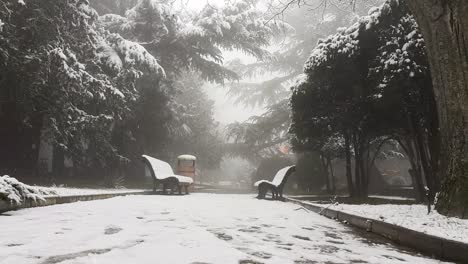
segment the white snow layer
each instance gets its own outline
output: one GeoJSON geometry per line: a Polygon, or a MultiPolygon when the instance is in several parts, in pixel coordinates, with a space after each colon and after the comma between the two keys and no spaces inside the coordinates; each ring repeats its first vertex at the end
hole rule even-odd
{"type": "MultiPolygon", "coordinates": [[[[388,204],[382,205],[370,205],[366,204],[362,205],[338,204],[327,206],[325,207],[332,209],[346,212],[368,218],[374,219],[401,226],[410,229],[436,236],[468,243],[468,220],[444,216],[432,209],[430,214],[427,213],[427,206],[423,205],[392,205],[388,204]]],[[[324,206],[322,203],[320,206],[324,206]]]]}
{"type": "Polygon", "coordinates": [[[369,11],[368,15],[360,17],[357,22],[347,28],[338,28],[336,34],[331,35],[324,39],[320,39],[317,45],[313,50],[309,58],[306,62],[304,67],[307,70],[321,65],[339,54],[347,55],[349,57],[356,55],[359,50],[359,35],[363,29],[369,30],[379,24],[383,17],[389,13],[392,5],[398,5],[398,0],[390,0],[385,2],[382,6],[373,8],[369,11]],[[337,47],[338,49],[336,54],[337,47]]]}
{"type": "Polygon", "coordinates": [[[6,175],[0,177],[0,200],[2,199],[12,203],[20,204],[28,199],[35,200],[43,200],[48,197],[55,196],[65,196],[88,195],[102,194],[121,193],[127,193],[145,191],[140,189],[127,189],[123,188],[119,189],[102,189],[80,188],[58,187],[53,187],[31,186],[23,183],[12,177],[6,175]]]}
{"type": "Polygon", "coordinates": [[[68,196],[85,195],[104,194],[121,193],[125,193],[142,191],[144,190],[138,189],[124,189],[126,188],[118,189],[102,189],[80,188],[58,187],[43,187],[42,189],[53,191],[54,194],[51,196],[68,196]]]}
{"type": "Polygon", "coordinates": [[[304,209],[292,203],[258,200],[249,195],[192,194],[185,196],[128,196],[102,200],[28,209],[10,212],[8,216],[0,216],[0,225],[7,228],[3,228],[0,237],[0,263],[30,264],[35,263],[55,263],[66,264],[95,263],[104,264],[137,263],[141,264],[150,263],[218,263],[222,264],[259,263],[441,263],[412,252],[396,248],[377,238],[369,238],[369,234],[363,233],[365,237],[357,234],[351,228],[304,209]]]}
{"type": "Polygon", "coordinates": [[[32,186],[27,185],[23,183],[12,177],[6,175],[0,177],[0,200],[6,200],[7,202],[19,204],[28,199],[34,200],[34,201],[38,200],[43,200],[45,195],[53,195],[55,194],[54,190],[50,190],[43,188],[32,186]]]}

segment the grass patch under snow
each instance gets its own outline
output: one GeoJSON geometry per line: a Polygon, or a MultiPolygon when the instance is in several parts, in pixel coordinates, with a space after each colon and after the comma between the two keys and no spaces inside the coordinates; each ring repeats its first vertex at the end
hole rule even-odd
{"type": "Polygon", "coordinates": [[[439,214],[437,211],[433,210],[428,215],[426,205],[418,205],[420,204],[410,205],[382,204],[378,205],[360,204],[361,205],[343,204],[336,204],[330,205],[318,204],[316,205],[327,207],[331,209],[337,210],[389,223],[428,234],[440,237],[459,241],[464,243],[468,243],[468,219],[461,219],[454,217],[449,217],[439,214]]]}

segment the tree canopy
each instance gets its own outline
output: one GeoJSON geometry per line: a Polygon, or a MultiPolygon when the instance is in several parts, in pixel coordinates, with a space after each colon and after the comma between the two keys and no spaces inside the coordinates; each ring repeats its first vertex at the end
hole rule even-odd
{"type": "MultiPolygon", "coordinates": [[[[270,40],[285,25],[265,20],[252,1],[239,1],[221,8],[207,5],[198,13],[172,9],[171,1],[144,0],[135,2],[92,1],[92,5],[100,9],[101,17],[87,1],[75,0],[58,1],[45,0],[28,2],[9,0],[0,4],[0,51],[1,89],[8,92],[12,121],[3,128],[13,137],[2,139],[11,142],[27,140],[38,147],[44,139],[54,146],[54,159],[71,158],[74,167],[89,168],[119,167],[129,161],[136,161],[143,152],[168,158],[178,147],[175,138],[189,137],[193,140],[185,143],[196,144],[208,154],[209,147],[193,141],[199,138],[203,142],[218,143],[216,124],[213,119],[212,105],[200,90],[202,85],[198,80],[221,83],[239,78],[237,74],[224,66],[222,50],[239,50],[262,60],[270,56],[266,48],[270,40]],[[28,130],[27,135],[18,131],[28,130]]],[[[11,151],[21,156],[23,151],[15,148],[13,142],[10,149],[5,149],[4,154],[11,151]]],[[[33,157],[31,164],[38,163],[33,157]]],[[[36,146],[31,152],[37,152],[36,146]]]]}
{"type": "MultiPolygon", "coordinates": [[[[409,13],[405,5],[396,1],[388,1],[380,7],[370,10],[369,14],[350,27],[341,29],[335,34],[321,40],[306,63],[304,70],[306,78],[294,88],[291,101],[293,112],[293,123],[290,130],[293,135],[292,144],[299,151],[310,149],[323,151],[336,137],[342,138],[348,155],[353,153],[355,168],[354,182],[348,182],[351,192],[356,191],[357,196],[366,196],[369,180],[369,170],[384,141],[391,139],[399,141],[409,155],[419,156],[412,165],[418,179],[421,177],[421,167],[432,167],[431,159],[437,154],[437,146],[428,146],[430,139],[438,131],[433,109],[434,101],[431,85],[431,78],[424,46],[424,42],[413,17],[409,13]]],[[[431,190],[432,198],[437,190],[437,181],[429,171],[425,169],[424,174],[431,190]]],[[[352,176],[348,174],[348,181],[353,181],[352,176]]],[[[416,186],[421,192],[423,186],[416,186]]]]}

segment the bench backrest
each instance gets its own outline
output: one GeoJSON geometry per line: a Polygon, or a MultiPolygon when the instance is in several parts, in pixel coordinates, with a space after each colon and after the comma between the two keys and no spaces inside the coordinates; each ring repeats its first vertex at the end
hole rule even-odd
{"type": "Polygon", "coordinates": [[[145,162],[145,163],[149,168],[153,177],[157,179],[161,177],[162,178],[167,178],[165,177],[170,176],[174,175],[174,173],[170,165],[166,162],[157,159],[147,155],[142,155],[142,157],[145,162]]]}
{"type": "Polygon", "coordinates": [[[289,166],[282,169],[277,172],[272,182],[273,185],[277,186],[284,185],[284,184],[291,173],[292,174],[295,170],[295,166],[293,165],[291,166],[289,166]]]}

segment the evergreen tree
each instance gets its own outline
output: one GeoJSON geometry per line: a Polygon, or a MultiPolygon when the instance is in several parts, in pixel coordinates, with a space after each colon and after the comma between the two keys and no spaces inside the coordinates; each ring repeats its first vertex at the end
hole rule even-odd
{"type": "MultiPolygon", "coordinates": [[[[430,157],[437,157],[437,146],[430,146],[429,143],[438,129],[432,110],[434,101],[430,85],[430,75],[423,42],[414,19],[405,6],[395,1],[389,1],[381,7],[370,11],[368,16],[361,18],[359,22],[319,42],[305,66],[306,79],[294,89],[292,100],[293,114],[293,124],[290,131],[295,135],[292,141],[297,150],[322,148],[329,139],[338,136],[343,138],[347,164],[347,176],[350,193],[362,197],[368,195],[369,173],[376,156],[385,142],[391,139],[399,140],[409,156],[419,156],[412,164],[415,172],[415,188],[422,194],[421,166],[428,168],[433,164],[430,157]],[[350,153],[354,153],[355,167],[354,177],[351,176],[350,153]]],[[[428,169],[423,173],[428,183],[432,199],[437,189],[437,181],[428,169]]]]}

